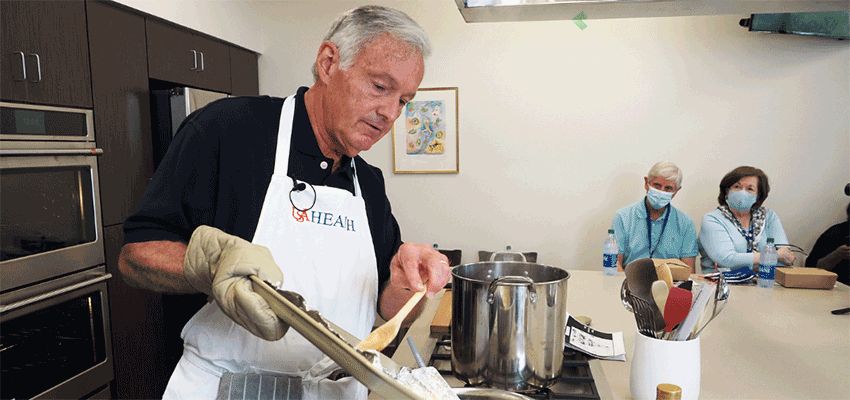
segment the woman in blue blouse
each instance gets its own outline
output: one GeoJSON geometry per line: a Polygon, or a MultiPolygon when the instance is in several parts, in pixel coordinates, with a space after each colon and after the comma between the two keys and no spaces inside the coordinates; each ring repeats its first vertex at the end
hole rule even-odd
{"type": "Polygon", "coordinates": [[[768,178],[762,170],[748,166],[741,166],[726,174],[721,181],[718,199],[719,207],[705,215],[702,220],[699,237],[702,271],[709,272],[716,266],[725,269],[748,266],[756,270],[759,262],[759,250],[765,246],[767,237],[774,238],[774,242],[779,245],[778,258],[780,264],[792,265],[796,259],[789,247],[781,245],[789,243],[779,218],[775,212],[762,206],[770,190],[768,178]]]}

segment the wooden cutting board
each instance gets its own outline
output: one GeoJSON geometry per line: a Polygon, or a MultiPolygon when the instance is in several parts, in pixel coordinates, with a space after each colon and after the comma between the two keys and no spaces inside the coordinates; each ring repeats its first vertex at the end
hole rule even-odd
{"type": "Polygon", "coordinates": [[[446,334],[450,333],[450,328],[452,316],[452,293],[450,290],[446,290],[441,300],[430,326],[431,333],[442,333],[446,334]]]}

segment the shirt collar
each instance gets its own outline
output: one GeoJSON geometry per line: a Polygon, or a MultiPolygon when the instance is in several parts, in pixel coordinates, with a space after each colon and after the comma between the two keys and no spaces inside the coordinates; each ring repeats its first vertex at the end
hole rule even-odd
{"type": "MultiPolygon", "coordinates": [[[[327,157],[322,153],[311,124],[304,99],[304,95],[309,88],[307,87],[300,87],[296,94],[296,101],[293,122],[293,127],[296,132],[303,132],[304,134],[293,135],[292,140],[294,149],[298,152],[306,156],[325,161],[332,166],[333,160],[327,157]]],[[[337,173],[353,180],[353,170],[351,167],[351,158],[347,156],[343,155],[340,161],[340,167],[337,173]]]]}

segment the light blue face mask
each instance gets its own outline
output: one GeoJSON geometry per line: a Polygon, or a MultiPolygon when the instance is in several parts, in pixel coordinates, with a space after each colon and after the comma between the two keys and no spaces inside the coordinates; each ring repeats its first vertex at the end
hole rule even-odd
{"type": "Polygon", "coordinates": [[[657,210],[663,209],[665,207],[670,203],[672,199],[673,193],[666,192],[650,187],[648,192],[646,196],[648,200],[651,207],[657,210]]]}
{"type": "Polygon", "coordinates": [[[730,190],[727,196],[726,203],[732,208],[739,211],[745,211],[750,209],[755,203],[757,199],[757,195],[746,191],[747,190],[730,190]]]}

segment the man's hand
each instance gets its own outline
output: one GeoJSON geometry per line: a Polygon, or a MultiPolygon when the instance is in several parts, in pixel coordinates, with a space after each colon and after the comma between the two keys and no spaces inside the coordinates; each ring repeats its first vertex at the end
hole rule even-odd
{"type": "Polygon", "coordinates": [[[390,268],[391,272],[390,285],[409,289],[415,293],[427,289],[427,297],[430,298],[444,287],[451,277],[450,270],[447,257],[440,253],[429,245],[404,243],[391,261],[390,268]]]}
{"type": "Polygon", "coordinates": [[[816,267],[826,270],[831,271],[843,260],[850,259],[850,246],[846,245],[841,245],[831,252],[825,256],[817,260],[816,267]]]}
{"type": "Polygon", "coordinates": [[[288,328],[274,313],[266,301],[254,291],[249,275],[256,275],[261,279],[274,283],[283,282],[283,276],[281,270],[275,263],[267,247],[257,245],[209,226],[200,226],[193,233],[187,247],[184,262],[184,276],[195,289],[213,296],[223,312],[235,322],[257,336],[270,341],[278,340],[284,336],[288,328]]]}
{"type": "Polygon", "coordinates": [[[850,246],[846,245],[842,245],[835,249],[830,255],[831,256],[835,257],[840,260],[850,259],[850,246]]]}
{"type": "MultiPolygon", "coordinates": [[[[415,292],[427,290],[426,296],[431,299],[434,294],[440,291],[450,279],[451,275],[447,257],[427,245],[404,243],[393,258],[390,265],[391,275],[389,283],[382,292],[379,301],[379,312],[382,318],[390,320],[415,292]]],[[[423,299],[405,320],[405,324],[414,320],[422,310],[423,299]]]]}

